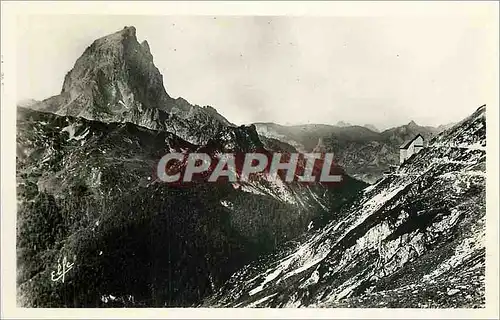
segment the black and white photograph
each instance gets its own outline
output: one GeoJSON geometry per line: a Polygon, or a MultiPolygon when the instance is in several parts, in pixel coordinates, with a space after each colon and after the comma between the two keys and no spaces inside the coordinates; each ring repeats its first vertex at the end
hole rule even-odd
{"type": "Polygon", "coordinates": [[[457,14],[432,14],[432,3],[415,15],[347,14],[178,14],[160,10],[149,14],[108,12],[38,13],[13,15],[10,48],[16,60],[6,58],[2,41],[2,68],[8,62],[16,77],[2,71],[2,126],[12,126],[11,135],[2,134],[2,159],[11,158],[16,171],[2,168],[2,219],[8,214],[14,223],[8,227],[12,235],[7,242],[2,232],[2,265],[6,246],[12,249],[13,273],[1,275],[16,285],[9,299],[20,309],[59,308],[134,308],[237,309],[241,308],[304,309],[345,309],[484,309],[494,303],[486,293],[498,294],[498,218],[489,219],[498,212],[498,172],[486,161],[498,160],[498,137],[490,138],[490,133],[498,134],[498,33],[498,3],[473,5],[457,14]],[[4,174],[12,176],[8,197],[13,211],[5,210],[4,174]],[[12,105],[4,103],[5,87],[10,84],[16,90],[10,94],[12,105]],[[6,139],[16,150],[6,150],[6,139]],[[14,115],[6,120],[7,108],[14,115]]]}

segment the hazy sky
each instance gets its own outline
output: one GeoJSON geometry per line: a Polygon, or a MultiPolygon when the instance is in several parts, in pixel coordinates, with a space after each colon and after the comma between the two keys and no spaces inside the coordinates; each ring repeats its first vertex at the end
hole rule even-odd
{"type": "Polygon", "coordinates": [[[17,45],[17,76],[18,100],[30,98],[43,99],[60,92],[65,74],[93,40],[131,25],[136,26],[138,41],[148,40],[156,64],[163,76],[165,87],[171,97],[182,97],[195,104],[212,106],[235,124],[271,121],[283,124],[316,123],[334,124],[339,121],[360,124],[370,123],[382,128],[404,124],[412,120],[425,125],[436,125],[459,120],[486,102],[485,79],[490,79],[492,71],[488,54],[494,44],[490,31],[480,17],[431,17],[427,18],[335,17],[296,17],[164,16],[27,16],[18,18],[17,45]]]}

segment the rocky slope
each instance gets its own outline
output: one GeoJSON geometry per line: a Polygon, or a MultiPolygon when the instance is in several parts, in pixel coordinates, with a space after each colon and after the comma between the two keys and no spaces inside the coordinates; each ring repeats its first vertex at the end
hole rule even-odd
{"type": "Polygon", "coordinates": [[[167,152],[199,152],[249,151],[264,147],[253,127],[229,127],[215,136],[205,145],[194,145],[169,132],[152,130],[129,123],[107,123],[69,116],[63,116],[19,108],[17,128],[18,230],[18,269],[19,303],[23,306],[52,307],[160,306],[187,306],[198,303],[228,279],[230,275],[245,264],[287,242],[314,225],[318,227],[330,220],[343,204],[347,203],[366,185],[348,177],[340,187],[335,186],[287,184],[279,180],[258,179],[247,183],[202,183],[190,185],[167,185],[158,181],[154,172],[159,159],[167,152]],[[58,263],[65,257],[74,265],[63,283],[51,280],[51,271],[57,271],[58,263]]]}
{"type": "Polygon", "coordinates": [[[233,275],[223,288],[206,300],[204,305],[251,307],[478,307],[484,306],[485,230],[485,151],[486,143],[485,110],[484,105],[466,119],[434,138],[425,149],[412,157],[396,172],[364,190],[363,195],[349,206],[343,208],[335,219],[322,228],[306,233],[294,247],[287,247],[246,266],[233,275]]]}
{"type": "Polygon", "coordinates": [[[394,166],[399,164],[399,147],[405,141],[414,137],[419,133],[428,141],[441,130],[437,128],[420,126],[413,121],[408,124],[378,132],[367,127],[349,125],[343,122],[335,126],[314,124],[291,126],[283,126],[273,123],[255,123],[259,135],[269,138],[276,139],[289,144],[302,152],[311,152],[321,138],[326,150],[335,154],[337,163],[346,169],[347,173],[368,183],[373,183],[380,179],[385,171],[394,166]]]}

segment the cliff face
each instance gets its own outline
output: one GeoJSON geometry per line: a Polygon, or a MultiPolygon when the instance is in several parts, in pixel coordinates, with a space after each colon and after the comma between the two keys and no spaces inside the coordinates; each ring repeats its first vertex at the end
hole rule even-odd
{"type": "Polygon", "coordinates": [[[286,307],[312,306],[321,307],[476,307],[484,306],[485,230],[485,153],[486,143],[485,108],[481,107],[468,118],[434,138],[426,148],[411,158],[396,172],[364,190],[364,194],[349,206],[340,211],[338,218],[318,230],[309,233],[293,248],[284,248],[258,262],[247,265],[235,274],[220,291],[205,302],[209,305],[214,304],[221,306],[286,307]]]}

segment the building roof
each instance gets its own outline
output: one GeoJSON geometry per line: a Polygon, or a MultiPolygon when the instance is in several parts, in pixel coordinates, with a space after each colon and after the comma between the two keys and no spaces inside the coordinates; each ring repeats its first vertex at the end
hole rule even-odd
{"type": "Polygon", "coordinates": [[[424,138],[420,133],[418,134],[414,137],[413,138],[406,141],[400,146],[400,149],[408,149],[408,148],[414,140],[418,138],[419,136],[422,137],[423,140],[424,138]]]}

